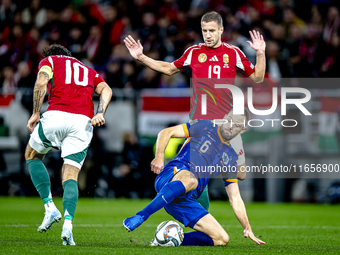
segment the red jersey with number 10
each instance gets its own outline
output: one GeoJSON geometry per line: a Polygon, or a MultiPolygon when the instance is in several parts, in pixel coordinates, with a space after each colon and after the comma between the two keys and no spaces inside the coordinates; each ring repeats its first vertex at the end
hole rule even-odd
{"type": "Polygon", "coordinates": [[[190,67],[193,73],[192,82],[193,95],[191,98],[190,119],[221,119],[229,112],[232,107],[232,95],[230,91],[231,90],[215,88],[215,84],[225,84],[234,85],[236,74],[236,70],[247,77],[255,71],[255,67],[253,65],[239,48],[223,42],[218,48],[210,48],[202,44],[189,47],[181,57],[173,62],[176,67],[181,70],[186,67],[190,67]],[[205,115],[202,106],[202,95],[205,94],[206,102],[206,113],[205,115]]]}
{"type": "Polygon", "coordinates": [[[48,85],[49,99],[48,97],[49,105],[47,111],[51,110],[55,110],[78,114],[86,115],[91,119],[94,115],[92,95],[98,84],[104,81],[95,70],[86,66],[75,58],[61,55],[50,56],[42,60],[39,65],[39,71],[46,71],[51,70],[52,72],[48,85]]]}

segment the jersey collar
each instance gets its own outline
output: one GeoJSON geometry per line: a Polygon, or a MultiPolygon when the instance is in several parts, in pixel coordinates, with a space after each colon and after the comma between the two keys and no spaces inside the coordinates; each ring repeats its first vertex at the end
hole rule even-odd
{"type": "Polygon", "coordinates": [[[224,49],[224,43],[222,42],[220,46],[216,48],[211,48],[207,46],[206,45],[205,43],[203,44],[206,50],[209,51],[220,51],[224,49]]]}
{"type": "Polygon", "coordinates": [[[220,130],[221,126],[218,126],[217,128],[217,132],[219,137],[221,141],[221,142],[229,146],[230,145],[230,141],[226,142],[224,140],[221,134],[220,130]]]}

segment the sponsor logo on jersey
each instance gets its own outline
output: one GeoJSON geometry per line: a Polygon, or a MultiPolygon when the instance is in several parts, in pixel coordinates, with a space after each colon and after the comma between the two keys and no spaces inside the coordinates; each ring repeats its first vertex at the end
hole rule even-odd
{"type": "Polygon", "coordinates": [[[208,60],[211,61],[218,61],[218,59],[215,54],[211,59],[208,60]]]}
{"type": "Polygon", "coordinates": [[[229,58],[228,54],[224,54],[223,57],[223,62],[226,64],[230,63],[229,62],[229,58]]]}
{"type": "Polygon", "coordinates": [[[201,53],[198,57],[199,62],[203,63],[204,62],[207,60],[207,55],[205,53],[201,53]]]}
{"type": "Polygon", "coordinates": [[[229,161],[229,157],[227,153],[223,152],[222,159],[224,164],[227,165],[229,161]]]}
{"type": "Polygon", "coordinates": [[[238,155],[239,156],[243,154],[243,151],[242,148],[238,155]]]}

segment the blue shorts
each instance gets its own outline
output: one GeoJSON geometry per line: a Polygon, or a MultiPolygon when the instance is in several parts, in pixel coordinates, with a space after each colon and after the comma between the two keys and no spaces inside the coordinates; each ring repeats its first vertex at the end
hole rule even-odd
{"type": "MultiPolygon", "coordinates": [[[[210,212],[205,209],[196,201],[197,197],[197,190],[193,190],[174,199],[171,203],[167,204],[164,208],[168,214],[172,215],[174,218],[186,226],[193,228],[196,223],[202,218],[210,212]]],[[[157,193],[168,183],[172,181],[173,177],[182,169],[175,169],[171,166],[166,166],[156,178],[155,183],[155,188],[157,193]]]]}

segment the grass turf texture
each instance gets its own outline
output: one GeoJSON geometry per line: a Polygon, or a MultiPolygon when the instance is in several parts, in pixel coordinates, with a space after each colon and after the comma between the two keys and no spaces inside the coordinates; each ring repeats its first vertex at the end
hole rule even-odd
{"type": "MultiPolygon", "coordinates": [[[[60,238],[62,227],[62,222],[53,225],[52,230],[39,234],[36,229],[42,221],[44,214],[43,204],[39,198],[22,198],[2,197],[0,201],[0,254],[144,254],[158,254],[162,253],[181,254],[251,254],[275,254],[279,253],[294,254],[339,254],[340,248],[340,206],[317,205],[279,204],[270,205],[261,203],[255,203],[247,205],[248,216],[255,235],[268,244],[258,246],[250,240],[243,237],[243,229],[236,219],[228,202],[211,202],[210,211],[226,230],[230,236],[231,240],[227,247],[148,247],[149,242],[153,239],[156,227],[161,221],[173,219],[163,209],[152,216],[140,227],[129,234],[122,226],[123,219],[132,215],[144,207],[150,200],[135,200],[119,199],[115,200],[103,199],[90,199],[80,198],[78,204],[75,215],[73,233],[77,246],[63,246],[60,238]]],[[[62,210],[62,200],[57,198],[53,200],[61,212],[62,210]]],[[[191,228],[184,228],[184,232],[190,232],[191,228]]]]}

